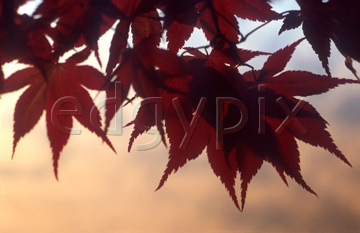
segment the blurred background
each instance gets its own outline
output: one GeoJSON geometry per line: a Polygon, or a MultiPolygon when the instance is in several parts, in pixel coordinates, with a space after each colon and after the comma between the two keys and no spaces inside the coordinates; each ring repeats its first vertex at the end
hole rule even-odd
{"type": "MultiPolygon", "coordinates": [[[[11,159],[13,134],[12,130],[14,107],[18,98],[24,90],[2,96],[0,102],[0,232],[9,233],[38,232],[67,233],[164,232],[184,233],[192,232],[360,232],[360,142],[359,138],[360,124],[360,87],[355,85],[346,85],[319,96],[307,98],[330,124],[329,129],[335,142],[352,164],[351,168],[325,150],[300,143],[302,173],[306,181],[318,193],[319,199],[307,192],[290,179],[288,188],[282,181],[271,165],[265,164],[249,186],[244,212],[238,211],[219,180],[212,172],[205,154],[187,164],[175,174],[171,176],[163,188],[155,192],[157,186],[167,162],[167,149],[161,144],[154,149],[148,151],[126,150],[132,128],[125,128],[122,135],[109,136],[117,151],[117,156],[94,135],[83,128],[81,135],[73,135],[62,152],[59,167],[59,182],[53,177],[51,152],[46,132],[44,115],[31,132],[19,142],[13,161],[11,159]]],[[[302,29],[286,32],[278,38],[277,34],[282,22],[274,22],[254,34],[240,47],[269,52],[273,52],[302,37],[302,29]]],[[[308,43],[304,41],[298,47],[286,69],[291,70],[307,70],[319,74],[324,74],[320,62],[308,43]]],[[[333,76],[353,79],[353,75],[345,68],[343,58],[333,46],[330,64],[333,76]]],[[[293,1],[278,0],[272,3],[277,12],[298,8],[293,1]]],[[[106,62],[111,38],[111,31],[100,40],[101,58],[106,62]]],[[[197,30],[186,45],[206,44],[203,33],[197,30]]],[[[129,122],[135,105],[129,105],[123,112],[123,124],[129,122]]],[[[5,70],[6,77],[24,66],[13,63],[6,65],[5,70]]],[[[248,31],[260,24],[255,22],[250,23],[240,20],[243,33],[248,31]]],[[[154,135],[142,135],[134,144],[148,143],[154,139],[154,135]]],[[[267,57],[259,57],[249,63],[260,69],[267,57]]],[[[25,13],[31,11],[38,1],[34,1],[23,9],[25,13]]],[[[93,57],[87,62],[100,69],[93,57]]],[[[105,96],[99,95],[95,102],[100,101],[105,96]]],[[[360,66],[356,63],[356,67],[360,72],[360,66]]],[[[92,92],[92,97],[96,96],[97,92],[92,92]]],[[[81,128],[80,124],[75,124],[76,128],[81,128]]]]}

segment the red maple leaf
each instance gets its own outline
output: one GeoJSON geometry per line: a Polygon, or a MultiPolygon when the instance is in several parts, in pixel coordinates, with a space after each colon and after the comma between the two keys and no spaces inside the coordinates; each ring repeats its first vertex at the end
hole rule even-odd
{"type": "Polygon", "coordinates": [[[120,61],[123,54],[127,46],[127,42],[130,29],[132,30],[133,42],[134,47],[140,43],[142,47],[146,42],[148,46],[156,47],[159,45],[161,37],[162,29],[160,18],[154,2],[137,0],[138,1],[115,1],[115,4],[124,15],[120,20],[116,27],[110,49],[110,55],[106,71],[108,75],[111,75],[114,68],[120,61]]]}
{"type": "Polygon", "coordinates": [[[202,28],[207,39],[217,47],[221,48],[224,43],[233,43],[239,41],[239,36],[241,36],[239,25],[235,16],[245,19],[264,21],[270,19],[276,15],[271,9],[271,6],[266,1],[260,0],[253,1],[245,0],[237,1],[233,0],[219,1],[208,1],[200,2],[196,7],[199,14],[199,27],[202,28]]]}
{"type": "Polygon", "coordinates": [[[168,47],[170,51],[177,53],[179,49],[183,47],[185,41],[189,39],[193,31],[195,26],[203,30],[208,40],[215,44],[220,39],[224,42],[235,42],[239,40],[240,32],[236,16],[245,19],[265,21],[269,19],[276,14],[271,10],[271,6],[262,0],[251,1],[247,0],[239,0],[241,1],[229,0],[221,1],[216,0],[212,1],[190,0],[185,1],[166,1],[164,5],[164,11],[165,15],[164,24],[164,28],[168,30],[166,35],[169,42],[168,47]]]}
{"type": "Polygon", "coordinates": [[[18,59],[23,63],[31,64],[36,63],[38,59],[45,59],[49,58],[51,49],[49,43],[45,37],[45,33],[40,22],[26,15],[22,15],[16,14],[16,12],[20,6],[27,1],[1,1],[0,4],[0,65],[18,59]]]}
{"type": "MultiPolygon", "coordinates": [[[[139,97],[144,98],[159,97],[165,90],[170,91],[179,90],[175,89],[172,89],[165,84],[167,76],[173,77],[181,74],[184,63],[178,56],[168,51],[157,48],[154,48],[145,40],[134,49],[129,50],[124,54],[122,63],[116,71],[117,79],[115,80],[121,82],[121,88],[127,92],[131,84],[139,97]]],[[[163,116],[159,116],[157,120],[153,117],[156,111],[156,105],[148,105],[143,108],[141,108],[135,120],[127,125],[134,124],[134,130],[130,139],[129,150],[131,149],[132,143],[136,137],[149,129],[156,124],[165,144],[165,135],[161,121],[163,116]]],[[[107,110],[107,125],[115,114],[114,108],[109,107],[107,110]]],[[[119,93],[116,102],[118,107],[124,101],[124,97],[122,93],[119,93]]],[[[112,84],[108,92],[108,96],[114,96],[114,84],[112,84]]]]}
{"type": "Polygon", "coordinates": [[[47,0],[49,1],[44,1],[39,5],[34,14],[40,16],[46,27],[44,27],[54,41],[55,56],[60,56],[69,50],[82,45],[85,44],[95,51],[97,58],[98,56],[98,46],[97,42],[101,35],[102,35],[115,23],[115,19],[124,16],[110,0],[64,0],[60,1],[54,0],[47,0]],[[55,27],[51,24],[56,23],[55,27]]]}
{"type": "MultiPolygon", "coordinates": [[[[197,158],[202,151],[206,148],[210,164],[215,174],[220,177],[237,207],[239,207],[234,189],[236,174],[240,173],[242,193],[242,209],[244,205],[247,188],[252,178],[261,167],[264,161],[271,163],[286,183],[285,174],[291,177],[304,188],[310,192],[315,193],[305,182],[300,172],[300,156],[296,140],[298,139],[314,146],[322,147],[349,164],[345,157],[337,148],[326,129],[326,122],[308,102],[296,98],[293,96],[307,96],[323,93],[338,85],[359,82],[346,79],[331,78],[302,71],[283,71],[296,47],[302,40],[295,43],[275,53],[269,57],[260,71],[248,72],[243,75],[244,82],[239,74],[231,68],[223,64],[223,68],[219,72],[218,64],[214,63],[211,54],[206,59],[204,54],[193,52],[194,57],[189,58],[188,64],[196,64],[191,75],[171,78],[167,82],[170,87],[187,94],[163,92],[165,114],[163,118],[165,122],[166,132],[170,142],[169,161],[158,188],[162,186],[172,172],[176,171],[190,160],[197,158]],[[241,130],[222,135],[223,150],[218,148],[218,136],[215,102],[217,97],[229,97],[242,102],[246,108],[246,122],[241,130]],[[261,97],[265,98],[264,112],[259,112],[259,101],[261,97]],[[195,60],[206,60],[205,66],[197,67],[195,60]],[[260,132],[258,127],[264,127],[260,132]],[[204,79],[208,82],[200,81],[204,79]]],[[[232,99],[225,99],[224,106],[224,115],[218,115],[222,118],[224,128],[234,126],[243,116],[233,104],[232,99]]]]}
{"type": "Polygon", "coordinates": [[[296,139],[325,149],[350,165],[342,153],[336,146],[327,130],[327,123],[311,104],[300,98],[326,92],[339,85],[358,82],[347,79],[331,78],[328,63],[331,39],[345,58],[347,67],[356,75],[352,60],[360,61],[359,34],[357,27],[360,23],[359,2],[355,0],[331,0],[327,2],[316,0],[297,0],[301,10],[277,14],[272,10],[268,0],[53,0],[41,1],[33,16],[19,14],[19,8],[28,0],[0,0],[0,94],[8,93],[27,87],[16,104],[14,116],[14,152],[18,142],[37,124],[45,109],[47,131],[53,155],[54,169],[56,177],[59,157],[70,136],[74,118],[114,149],[106,135],[112,119],[121,106],[140,96],[144,101],[135,119],[128,124],[134,126],[129,145],[129,150],[138,136],[156,125],[166,146],[166,134],[170,143],[168,164],[157,188],[161,188],[170,175],[206,150],[211,168],[224,185],[237,208],[243,209],[249,183],[265,161],[273,165],[286,184],[286,174],[311,193],[315,193],[306,183],[300,172],[300,156],[296,139]],[[305,37],[314,49],[329,76],[318,75],[305,71],[289,71],[284,70],[300,40],[272,54],[242,49],[238,46],[257,30],[280,17],[285,19],[279,33],[302,26],[305,37]],[[115,24],[105,75],[91,66],[78,65],[87,60],[93,50],[101,65],[98,49],[99,38],[115,24]],[[105,131],[101,127],[99,111],[88,93],[88,89],[106,92],[105,131]],[[198,47],[184,48],[195,27],[202,30],[209,43],[198,47]],[[31,66],[9,76],[4,78],[3,65],[14,60],[31,66]],[[238,18],[265,22],[247,34],[243,34],[238,18]],[[248,61],[258,55],[270,55],[261,70],[254,70],[248,61]],[[84,45],[82,50],[74,54],[64,63],[58,63],[61,56],[72,49],[84,45]],[[239,173],[241,183],[241,205],[239,205],[234,182],[239,173]],[[252,69],[243,74],[237,69],[241,66],[252,69]],[[128,97],[130,87],[137,93],[132,99],[128,97]],[[161,40],[168,42],[167,49],[160,49],[161,40]]]}
{"type": "Polygon", "coordinates": [[[46,120],[47,132],[52,150],[55,176],[58,176],[57,170],[60,153],[70,137],[72,127],[73,117],[77,119],[83,126],[100,137],[105,142],[114,150],[114,148],[102,129],[99,121],[100,117],[98,109],[94,105],[92,99],[86,89],[81,85],[93,90],[101,90],[106,78],[98,71],[92,67],[88,66],[78,66],[72,62],[68,62],[61,64],[45,64],[40,68],[26,68],[15,73],[9,77],[4,81],[1,93],[7,93],[15,91],[29,85],[16,104],[14,116],[14,135],[13,152],[20,139],[26,135],[36,124],[42,115],[44,110],[46,111],[46,120]]]}
{"type": "Polygon", "coordinates": [[[330,39],[334,42],[338,49],[344,56],[346,58],[345,62],[346,66],[354,73],[356,77],[356,72],[352,65],[352,58],[360,62],[360,47],[358,43],[360,39],[360,33],[357,31],[360,24],[360,16],[358,12],[360,8],[360,2],[356,0],[333,0],[326,2],[318,0],[296,0],[302,9],[299,11],[291,11],[285,18],[280,33],[286,30],[296,28],[302,24],[304,34],[319,58],[328,75],[330,76],[330,70],[328,64],[328,59],[330,55],[330,39]]]}

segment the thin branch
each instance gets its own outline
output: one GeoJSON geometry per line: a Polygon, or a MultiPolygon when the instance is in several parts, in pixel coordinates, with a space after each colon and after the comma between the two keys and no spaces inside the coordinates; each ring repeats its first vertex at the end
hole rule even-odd
{"type": "Polygon", "coordinates": [[[212,44],[207,44],[209,45],[200,46],[198,47],[190,48],[181,53],[180,57],[182,57],[185,53],[189,53],[189,52],[201,49],[206,49],[212,46],[210,45],[212,44]]]}
{"type": "Polygon", "coordinates": [[[242,38],[239,42],[237,42],[238,44],[243,42],[246,41],[246,40],[249,36],[257,31],[271,22],[275,20],[283,19],[282,18],[286,15],[284,14],[288,14],[292,12],[299,12],[296,10],[289,10],[291,11],[287,11],[280,13],[272,18],[266,22],[257,27],[248,33],[244,36],[242,38]]]}

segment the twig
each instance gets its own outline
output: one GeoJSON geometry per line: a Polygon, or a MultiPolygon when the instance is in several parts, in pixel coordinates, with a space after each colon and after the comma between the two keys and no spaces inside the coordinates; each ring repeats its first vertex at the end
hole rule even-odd
{"type": "Polygon", "coordinates": [[[257,27],[248,33],[244,36],[242,38],[239,42],[236,43],[238,44],[244,42],[249,36],[257,31],[271,22],[275,20],[278,20],[283,18],[285,14],[288,14],[292,12],[299,12],[296,10],[289,10],[291,11],[287,11],[280,13],[272,18],[266,22],[257,27]]]}

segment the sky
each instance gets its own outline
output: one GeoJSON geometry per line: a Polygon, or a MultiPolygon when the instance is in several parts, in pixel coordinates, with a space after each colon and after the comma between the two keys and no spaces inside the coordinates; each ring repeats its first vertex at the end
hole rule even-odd
{"type": "MultiPolygon", "coordinates": [[[[322,95],[307,98],[318,110],[329,123],[329,130],[335,142],[352,164],[351,168],[325,150],[300,143],[302,173],[306,181],[317,193],[319,197],[314,196],[303,189],[290,179],[288,188],[283,182],[271,165],[265,164],[250,184],[247,195],[245,209],[242,213],[236,209],[221,183],[211,170],[205,154],[187,164],[176,173],[172,174],[163,188],[155,192],[157,186],[167,162],[168,151],[162,144],[152,150],[127,152],[128,139],[131,133],[131,128],[125,128],[122,136],[109,136],[117,151],[116,155],[94,135],[84,129],[81,135],[73,135],[62,152],[59,167],[59,182],[54,177],[52,169],[51,152],[46,132],[44,115],[31,132],[20,141],[12,161],[12,130],[14,107],[18,98],[24,90],[2,96],[0,102],[0,232],[13,233],[33,232],[42,233],[64,233],[167,232],[179,233],[200,232],[242,232],[246,233],[265,232],[355,232],[360,232],[360,155],[359,131],[360,127],[360,87],[347,85],[336,89],[322,95]]],[[[242,46],[251,49],[273,52],[302,37],[301,30],[286,32],[281,37],[276,36],[281,24],[276,21],[255,34],[242,46]]],[[[300,44],[286,69],[291,70],[307,70],[320,74],[324,73],[320,63],[308,43],[305,41],[300,44]]],[[[353,79],[352,74],[345,68],[343,59],[333,46],[330,66],[334,76],[353,79]]],[[[278,12],[297,8],[292,1],[279,0],[274,2],[278,12]]],[[[106,60],[111,35],[106,35],[100,42],[100,55],[106,60]]],[[[201,32],[195,32],[188,45],[203,43],[204,38],[201,32]]],[[[6,77],[22,67],[13,63],[5,66],[6,77]]],[[[130,120],[134,105],[124,109],[124,124],[130,120]]],[[[143,135],[135,142],[139,144],[146,143],[154,139],[153,135],[143,135]]],[[[252,65],[259,68],[266,57],[251,60],[252,65]]],[[[257,23],[248,23],[241,28],[245,31],[252,29],[257,23]]],[[[88,62],[99,68],[93,58],[88,62]]],[[[101,100],[102,96],[98,96],[96,100],[101,100]]],[[[93,97],[98,93],[91,92],[93,97]]]]}

